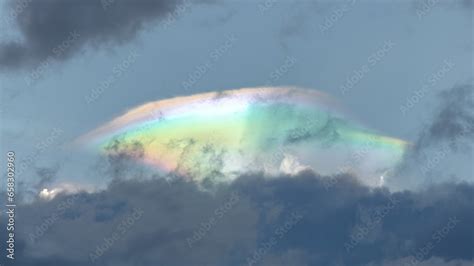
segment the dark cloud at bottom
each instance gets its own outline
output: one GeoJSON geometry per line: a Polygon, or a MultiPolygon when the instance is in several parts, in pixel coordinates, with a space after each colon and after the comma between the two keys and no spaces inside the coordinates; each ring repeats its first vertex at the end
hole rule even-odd
{"type": "Polygon", "coordinates": [[[370,189],[361,185],[349,176],[339,176],[331,182],[311,172],[306,172],[294,177],[284,176],[270,180],[257,175],[241,177],[231,184],[218,186],[211,192],[203,191],[193,183],[160,179],[145,181],[115,181],[103,192],[72,195],[61,195],[50,201],[39,201],[18,207],[15,265],[34,266],[108,265],[120,266],[161,265],[285,265],[472,265],[474,238],[474,186],[468,183],[435,185],[418,192],[402,192],[392,193],[385,189],[370,189]]]}

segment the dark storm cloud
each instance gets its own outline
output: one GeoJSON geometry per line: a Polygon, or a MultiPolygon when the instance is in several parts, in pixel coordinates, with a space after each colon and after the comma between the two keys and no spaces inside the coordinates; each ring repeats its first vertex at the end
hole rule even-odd
{"type": "Polygon", "coordinates": [[[7,5],[7,15],[0,23],[4,23],[9,26],[17,25],[25,41],[20,42],[7,42],[0,45],[0,67],[13,68],[36,65],[49,60],[65,60],[78,53],[87,45],[95,47],[112,44],[119,44],[133,39],[146,23],[158,19],[164,19],[183,8],[188,8],[194,3],[210,2],[205,0],[192,1],[188,0],[83,0],[43,0],[39,1],[27,0],[8,0],[7,5]]]}
{"type": "Polygon", "coordinates": [[[192,183],[179,181],[167,182],[163,179],[138,182],[134,181],[113,182],[104,192],[71,196],[61,195],[50,201],[40,201],[19,207],[17,221],[16,264],[21,265],[112,265],[116,266],[165,265],[368,265],[392,265],[403,260],[412,265],[425,265],[429,262],[472,262],[473,256],[474,186],[467,184],[447,184],[434,186],[423,191],[391,193],[384,189],[372,190],[359,184],[349,176],[340,176],[337,183],[327,190],[324,178],[307,171],[295,177],[282,177],[275,179],[265,179],[258,175],[241,177],[230,185],[216,187],[212,193],[202,191],[192,183]]]}

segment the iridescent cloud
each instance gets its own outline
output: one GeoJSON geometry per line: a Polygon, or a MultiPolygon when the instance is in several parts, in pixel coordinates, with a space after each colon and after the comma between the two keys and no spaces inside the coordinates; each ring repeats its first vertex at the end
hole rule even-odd
{"type": "Polygon", "coordinates": [[[220,181],[229,181],[241,174],[256,171],[262,171],[271,176],[283,173],[292,174],[309,168],[323,175],[332,175],[349,172],[360,177],[363,182],[374,185],[380,181],[380,176],[394,167],[401,159],[408,145],[405,141],[385,136],[363,126],[344,112],[337,102],[327,95],[318,91],[295,88],[279,87],[253,88],[206,93],[151,102],[137,107],[129,111],[101,127],[79,138],[76,143],[106,154],[136,152],[136,148],[140,147],[141,156],[136,159],[164,173],[175,171],[188,178],[198,181],[209,179],[220,181]]]}

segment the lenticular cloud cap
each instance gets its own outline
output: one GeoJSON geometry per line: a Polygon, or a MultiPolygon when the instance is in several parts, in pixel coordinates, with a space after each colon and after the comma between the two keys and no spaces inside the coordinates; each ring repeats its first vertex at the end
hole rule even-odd
{"type": "Polygon", "coordinates": [[[383,136],[363,126],[341,110],[337,102],[327,95],[318,91],[283,87],[264,87],[212,92],[157,101],[138,106],[99,128],[79,138],[76,143],[104,154],[125,153],[138,155],[133,158],[161,172],[176,172],[192,180],[199,181],[209,179],[213,181],[229,181],[239,175],[255,171],[262,171],[269,176],[275,176],[282,173],[293,174],[309,168],[322,175],[334,175],[348,172],[360,177],[365,183],[376,185],[381,175],[394,167],[401,159],[408,144],[404,141],[394,138],[383,136]]]}

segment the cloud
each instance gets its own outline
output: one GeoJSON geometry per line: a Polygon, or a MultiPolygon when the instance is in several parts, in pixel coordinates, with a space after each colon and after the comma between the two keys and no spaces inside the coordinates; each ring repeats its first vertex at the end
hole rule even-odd
{"type": "MultiPolygon", "coordinates": [[[[472,262],[463,260],[454,260],[448,261],[438,258],[434,257],[419,263],[418,266],[472,266],[472,262]]],[[[381,265],[384,266],[393,266],[406,265],[410,265],[410,258],[403,258],[395,261],[387,262],[381,265]]]]}
{"type": "MultiPolygon", "coordinates": [[[[188,7],[191,3],[186,0],[140,0],[136,1],[122,0],[86,0],[82,1],[44,0],[40,1],[22,0],[9,0],[6,5],[8,15],[0,23],[6,23],[10,26],[17,24],[24,41],[19,42],[11,41],[0,44],[0,67],[12,69],[35,66],[48,61],[63,61],[78,53],[86,46],[97,47],[124,43],[136,37],[137,33],[149,22],[159,19],[164,19],[183,6],[188,7]]],[[[211,2],[204,0],[199,0],[192,3],[211,2]]]]}
{"type": "Polygon", "coordinates": [[[36,169],[36,173],[38,177],[38,181],[34,187],[35,189],[40,190],[44,188],[47,185],[51,184],[51,183],[57,175],[57,174],[59,170],[59,166],[57,165],[55,166],[50,168],[46,167],[41,167],[36,169]]]}
{"type": "Polygon", "coordinates": [[[90,265],[93,259],[97,265],[137,266],[142,265],[377,265],[416,258],[418,265],[427,265],[427,261],[472,261],[474,208],[474,186],[466,183],[437,185],[418,192],[402,192],[392,193],[385,189],[370,189],[359,184],[351,176],[338,176],[339,181],[329,188],[325,184],[325,178],[310,172],[305,172],[295,177],[284,176],[274,179],[267,179],[257,174],[241,177],[229,185],[219,185],[211,193],[204,191],[193,183],[179,180],[167,183],[164,179],[115,181],[103,192],[60,195],[49,201],[39,201],[18,207],[18,213],[23,214],[17,218],[16,263],[23,265],[90,265]]]}
{"type": "Polygon", "coordinates": [[[472,159],[470,155],[472,148],[474,133],[474,102],[473,97],[474,87],[470,84],[466,85],[458,85],[443,91],[438,94],[438,103],[433,114],[421,128],[420,132],[410,148],[405,154],[403,160],[397,168],[394,175],[389,178],[388,182],[390,187],[406,188],[410,187],[423,186],[427,183],[440,182],[449,178],[453,181],[455,179],[472,181],[471,168],[467,167],[472,159]]]}
{"type": "Polygon", "coordinates": [[[449,142],[455,146],[458,141],[468,140],[472,140],[474,136],[474,87],[471,85],[460,85],[444,91],[439,94],[440,103],[439,108],[432,120],[423,130],[415,144],[415,150],[418,151],[428,146],[442,142],[449,142]]]}

